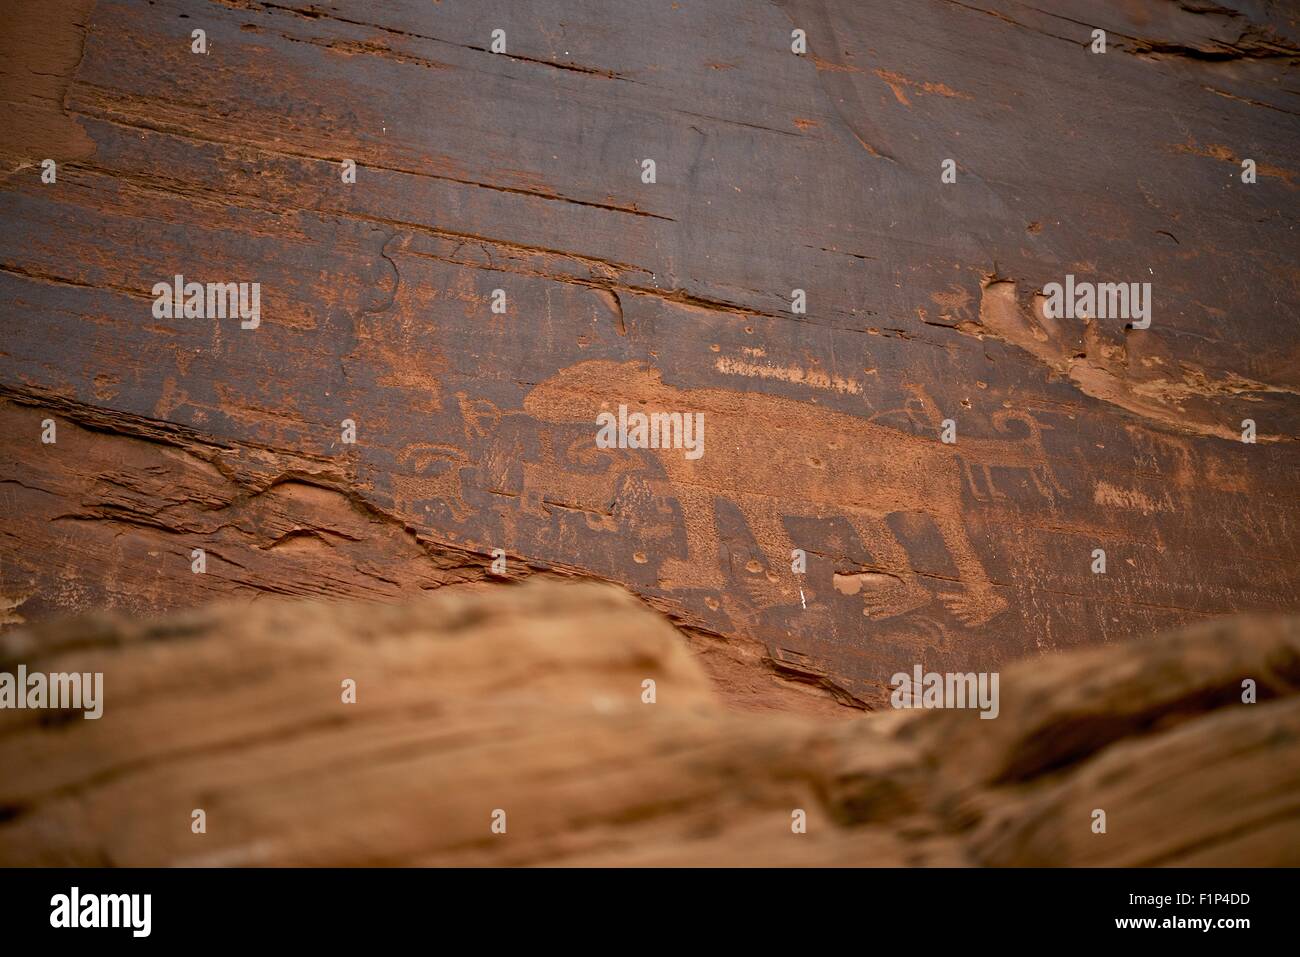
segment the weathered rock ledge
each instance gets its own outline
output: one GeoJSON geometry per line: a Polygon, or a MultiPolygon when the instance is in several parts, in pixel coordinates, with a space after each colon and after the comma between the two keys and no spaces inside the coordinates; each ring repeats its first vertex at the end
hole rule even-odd
{"type": "Polygon", "coordinates": [[[1002,671],[1000,717],[982,721],[974,711],[886,711],[848,720],[739,710],[733,689],[717,686],[668,620],[619,587],[534,578],[523,584],[453,586],[405,605],[269,600],[246,606],[215,606],[146,623],[103,614],[15,630],[0,638],[0,669],[104,672],[104,715],[95,722],[72,712],[0,711],[0,767],[24,770],[0,776],[0,863],[11,865],[1294,865],[1300,863],[1300,621],[1281,618],[1218,621],[1138,641],[1021,660],[1002,671]],[[1242,703],[1244,679],[1256,682],[1258,704],[1242,703]],[[344,679],[355,680],[356,703],[343,703],[344,679]],[[1093,833],[1096,809],[1106,811],[1107,833],[1093,833]],[[191,831],[196,808],[206,815],[206,834],[191,831]],[[806,812],[806,834],[791,829],[795,810],[806,812]],[[491,830],[496,811],[505,811],[505,834],[491,830]]]}

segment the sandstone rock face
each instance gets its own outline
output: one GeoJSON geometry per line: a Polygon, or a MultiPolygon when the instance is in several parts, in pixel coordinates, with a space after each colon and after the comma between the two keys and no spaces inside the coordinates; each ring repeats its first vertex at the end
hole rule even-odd
{"type": "Polygon", "coordinates": [[[1300,273],[1296,270],[1299,22],[1292,5],[1271,0],[837,0],[348,4],[299,0],[9,0],[0,24],[0,664],[106,676],[105,718],[0,708],[0,864],[1297,864],[1297,625],[1300,602],[1300,273]],[[1001,676],[996,710],[897,709],[898,675],[1001,676]]]}
{"type": "Polygon", "coordinates": [[[1139,643],[1036,657],[1005,669],[996,720],[968,711],[899,710],[845,721],[729,708],[671,623],[619,587],[538,579],[520,586],[460,586],[399,606],[280,600],[210,608],[147,623],[106,615],[11,631],[0,644],[0,667],[104,672],[103,717],[50,721],[51,712],[0,711],[0,766],[25,770],[0,777],[0,864],[285,865],[937,865],[1300,865],[1300,625],[1293,619],[1242,620],[1192,628],[1139,643]],[[1246,677],[1256,682],[1258,704],[1242,704],[1240,687],[1246,677]],[[1096,808],[1108,814],[1105,834],[1092,829],[1096,808]],[[206,833],[192,832],[193,811],[204,811],[206,833]],[[344,680],[355,681],[355,703],[344,702],[344,680]]]}
{"type": "Polygon", "coordinates": [[[0,135],[0,629],[102,607],[141,616],[274,595],[396,600],[450,584],[484,581],[498,551],[509,579],[540,572],[620,582],[680,624],[727,700],[753,709],[825,714],[883,707],[895,671],[987,671],[1027,654],[1125,639],[1232,613],[1295,611],[1300,604],[1297,285],[1294,73],[1300,30],[1288,4],[1265,2],[918,0],[687,4],[589,3],[351,5],[250,0],[24,0],[5,5],[0,75],[8,116],[0,135]],[[595,418],[618,409],[703,416],[704,450],[598,447],[595,418]],[[1049,316],[1047,289],[1067,281],[1151,284],[1149,328],[1093,310],[1049,316]],[[259,317],[162,315],[154,288],[178,277],[204,284],[259,284],[259,317]]]}

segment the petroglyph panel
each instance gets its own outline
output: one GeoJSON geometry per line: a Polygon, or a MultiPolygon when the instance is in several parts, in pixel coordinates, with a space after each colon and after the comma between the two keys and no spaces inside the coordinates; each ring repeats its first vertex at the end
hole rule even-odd
{"type": "Polygon", "coordinates": [[[498,547],[513,578],[541,569],[626,583],[687,629],[703,652],[734,646],[843,700],[877,708],[896,670],[982,670],[1031,651],[1123,638],[1226,613],[1300,606],[1300,337],[1295,244],[1296,108],[1276,81],[1299,53],[1294,22],[1241,6],[1253,29],[1151,0],[1103,11],[1068,0],[1037,10],[1015,1],[661,5],[376,3],[362,14],[324,5],[100,0],[66,5],[64,34],[27,50],[4,98],[28,104],[5,135],[0,193],[0,400],[0,622],[7,626],[104,604],[142,614],[269,592],[386,598],[484,577],[498,547]],[[1041,290],[1069,276],[1152,283],[1152,326],[1046,315],[1041,290]],[[179,274],[199,282],[260,282],[261,324],[153,315],[151,286],[179,274]],[[704,415],[704,451],[598,447],[596,416],[628,409],[704,415]],[[1112,49],[1089,60],[1087,22],[1100,16],[1112,49]],[[487,53],[489,29],[510,33],[510,55],[487,53]],[[193,55],[188,34],[201,21],[210,52],[193,55]],[[790,52],[793,26],[808,30],[808,55],[790,52]],[[190,572],[192,547],[209,550],[207,573],[190,572]],[[43,157],[59,158],[58,182],[41,182],[43,157]],[[59,423],[57,445],[39,441],[46,418],[59,423]],[[1241,182],[1244,156],[1258,161],[1258,182],[1241,182]],[[790,570],[794,548],[807,552],[807,571],[790,570]]]}

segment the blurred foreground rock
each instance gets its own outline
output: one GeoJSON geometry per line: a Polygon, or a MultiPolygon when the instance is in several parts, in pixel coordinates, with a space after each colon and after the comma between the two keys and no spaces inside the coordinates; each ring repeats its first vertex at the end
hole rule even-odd
{"type": "Polygon", "coordinates": [[[0,710],[0,863],[7,865],[1259,865],[1300,864],[1300,632],[1297,621],[1234,619],[1150,639],[1020,661],[1001,673],[1000,717],[981,721],[975,711],[887,711],[846,720],[734,710],[667,619],[615,586],[533,579],[522,585],[467,585],[399,606],[268,601],[240,608],[216,606],[143,625],[104,615],[48,624],[0,637],[0,670],[104,672],[104,717],[86,721],[76,712],[0,710]],[[1242,704],[1241,685],[1254,679],[1260,703],[1242,704]],[[1106,811],[1107,833],[1092,833],[1093,810],[1106,811]],[[206,814],[206,834],[191,833],[193,810],[206,814]],[[356,680],[356,704],[343,703],[343,681],[356,680]],[[794,811],[806,811],[807,833],[792,833],[794,811]],[[505,811],[506,833],[491,830],[496,811],[505,811]]]}

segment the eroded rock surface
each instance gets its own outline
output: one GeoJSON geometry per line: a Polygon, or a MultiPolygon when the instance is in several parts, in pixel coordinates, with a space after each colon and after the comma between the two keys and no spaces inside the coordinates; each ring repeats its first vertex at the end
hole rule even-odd
{"type": "Polygon", "coordinates": [[[1241,619],[1115,646],[1030,658],[1004,670],[999,717],[986,721],[973,711],[891,711],[847,721],[732,708],[667,619],[618,586],[535,579],[519,586],[458,586],[397,605],[271,600],[179,614],[148,624],[109,614],[10,631],[0,642],[0,667],[104,672],[104,711],[99,721],[64,712],[0,711],[0,766],[24,771],[0,776],[0,864],[218,865],[509,864],[724,865],[1300,864],[1300,627],[1294,619],[1241,619]],[[1242,704],[1241,681],[1256,681],[1258,704],[1242,704]],[[1093,811],[1106,810],[1107,833],[1093,833],[1093,811]],[[190,829],[195,808],[206,814],[206,834],[190,829]],[[356,703],[344,703],[341,688],[355,680],[356,703]],[[792,830],[795,811],[806,814],[806,834],[792,830]],[[505,813],[505,833],[491,830],[497,811],[505,813]]]}

